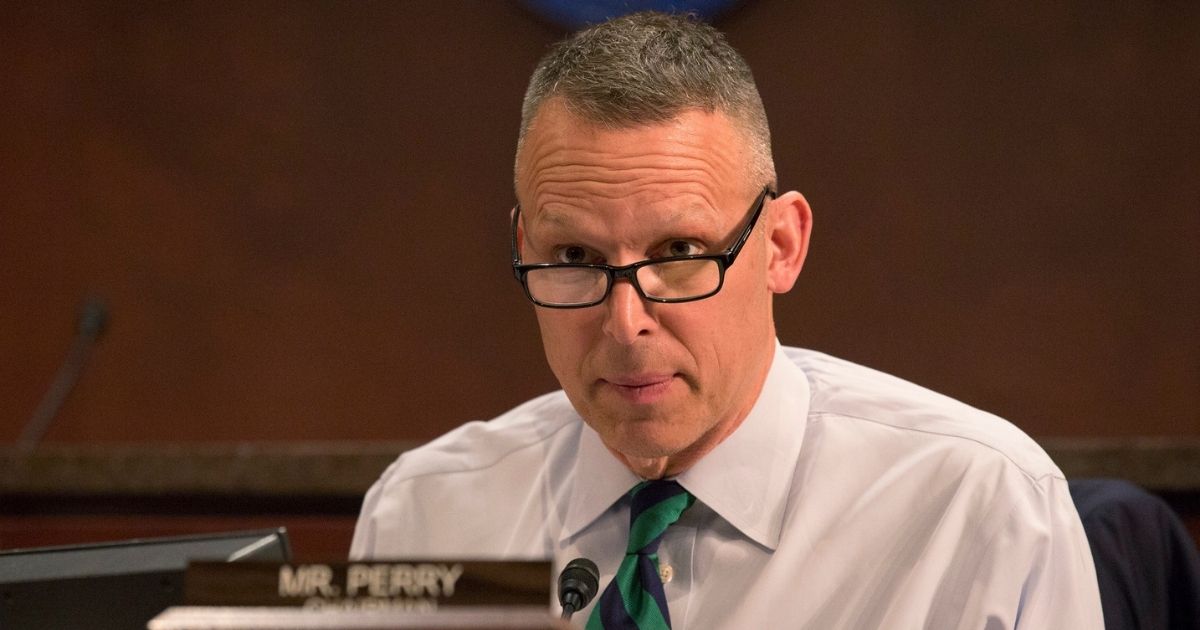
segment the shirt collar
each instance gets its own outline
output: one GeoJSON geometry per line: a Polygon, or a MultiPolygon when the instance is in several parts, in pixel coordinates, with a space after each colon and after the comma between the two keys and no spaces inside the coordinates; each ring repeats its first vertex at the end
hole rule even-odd
{"type": "Polygon", "coordinates": [[[810,398],[807,377],[785,354],[777,341],[772,364],[757,401],[744,421],[735,431],[692,467],[679,476],[680,483],[706,505],[752,540],[772,550],[778,545],[806,425],[810,398]]]}
{"type": "Polygon", "coordinates": [[[580,419],[583,424],[576,456],[571,473],[572,485],[567,512],[563,522],[562,540],[572,537],[594,521],[634,486],[641,479],[615,457],[604,445],[597,433],[580,419]]]}
{"type": "MultiPolygon", "coordinates": [[[[806,376],[785,354],[776,341],[773,360],[759,397],[745,420],[735,431],[691,468],[680,475],[677,480],[702,502],[752,540],[772,550],[777,547],[807,419],[809,388],[806,376]]],[[[578,453],[572,471],[573,486],[562,533],[563,540],[576,535],[613,505],[640,479],[611,454],[591,427],[585,424],[580,434],[578,453]]]]}

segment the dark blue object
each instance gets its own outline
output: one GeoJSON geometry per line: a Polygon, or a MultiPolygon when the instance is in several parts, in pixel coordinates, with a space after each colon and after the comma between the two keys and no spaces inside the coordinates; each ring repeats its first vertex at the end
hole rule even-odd
{"type": "Polygon", "coordinates": [[[1110,479],[1069,480],[1069,489],[1087,535],[1096,568],[1106,630],[1200,630],[1200,555],[1187,529],[1165,501],[1126,481],[1110,479]]]}
{"type": "Polygon", "coordinates": [[[651,10],[672,13],[693,13],[705,21],[710,21],[737,4],[739,0],[520,0],[521,4],[545,18],[570,30],[576,30],[588,25],[602,22],[615,17],[639,11],[651,10]]]}

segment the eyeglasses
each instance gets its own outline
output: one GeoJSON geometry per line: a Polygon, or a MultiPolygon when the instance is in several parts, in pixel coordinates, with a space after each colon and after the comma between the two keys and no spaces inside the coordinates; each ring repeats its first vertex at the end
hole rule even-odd
{"type": "Polygon", "coordinates": [[[521,264],[516,237],[520,208],[519,203],[514,210],[511,232],[512,263],[515,276],[522,285],[528,299],[536,305],[549,308],[582,308],[596,305],[608,298],[616,279],[628,279],[643,300],[662,303],[678,303],[705,299],[718,293],[723,285],[725,270],[733,264],[752,231],[762,211],[767,197],[774,199],[776,194],[768,185],[758,194],[747,213],[751,215],[746,226],[731,247],[719,253],[678,256],[643,260],[624,266],[578,263],[551,263],[521,264]]]}

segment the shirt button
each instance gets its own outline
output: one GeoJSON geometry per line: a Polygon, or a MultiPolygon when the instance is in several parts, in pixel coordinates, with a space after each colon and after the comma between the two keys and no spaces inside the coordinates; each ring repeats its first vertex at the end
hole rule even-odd
{"type": "Polygon", "coordinates": [[[673,579],[674,571],[672,566],[668,564],[659,564],[659,575],[661,580],[664,584],[669,583],[673,579]]]}

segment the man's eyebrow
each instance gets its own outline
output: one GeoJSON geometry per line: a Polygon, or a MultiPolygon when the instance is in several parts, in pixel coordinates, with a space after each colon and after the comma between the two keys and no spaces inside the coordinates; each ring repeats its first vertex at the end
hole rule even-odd
{"type": "Polygon", "coordinates": [[[576,222],[570,217],[576,213],[566,212],[552,208],[544,208],[535,213],[525,213],[535,224],[548,224],[556,226],[561,226],[572,225],[576,222]]]}

